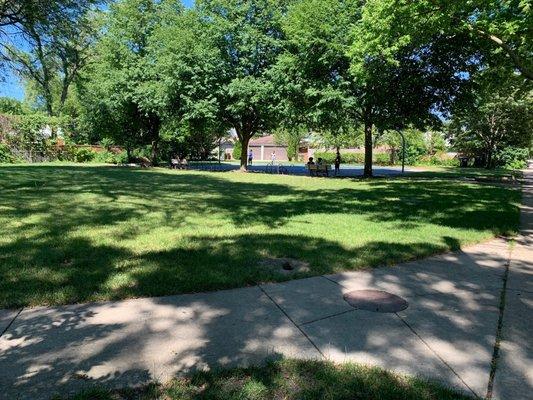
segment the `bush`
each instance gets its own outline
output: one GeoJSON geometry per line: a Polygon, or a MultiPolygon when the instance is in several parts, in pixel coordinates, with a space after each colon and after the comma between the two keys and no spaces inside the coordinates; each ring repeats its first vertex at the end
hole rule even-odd
{"type": "Polygon", "coordinates": [[[115,156],[115,154],[111,152],[106,150],[101,152],[96,152],[92,161],[99,163],[116,163],[115,156]]]}
{"type": "Polygon", "coordinates": [[[110,151],[95,152],[90,148],[82,147],[78,147],[74,145],[64,145],[62,152],[58,155],[58,159],[64,161],[69,161],[83,163],[88,162],[103,163],[114,164],[127,163],[127,153],[123,151],[117,154],[110,151]]]}
{"type": "Polygon", "coordinates": [[[74,148],[72,154],[73,159],[71,160],[80,163],[93,161],[95,157],[96,153],[90,149],[84,148],[74,148]]]}
{"type": "Polygon", "coordinates": [[[72,145],[68,144],[65,144],[58,153],[56,158],[60,161],[74,161],[75,157],[74,152],[75,154],[76,148],[76,147],[72,145]]]}
{"type": "Polygon", "coordinates": [[[506,169],[521,169],[526,168],[529,152],[527,148],[510,147],[506,147],[495,154],[495,160],[496,166],[505,168],[506,169]]]}
{"type": "MultiPolygon", "coordinates": [[[[423,156],[427,155],[425,147],[421,143],[417,142],[411,143],[408,142],[406,146],[405,159],[405,164],[410,165],[417,165],[423,156]]],[[[401,150],[399,157],[401,161],[402,155],[401,150]]]]}
{"type": "Polygon", "coordinates": [[[127,152],[123,151],[117,154],[110,151],[104,151],[100,152],[96,152],[94,157],[92,161],[98,163],[118,164],[122,164],[127,162],[127,152]]]}
{"type": "Polygon", "coordinates": [[[0,144],[0,163],[12,163],[16,161],[16,159],[11,152],[10,148],[5,144],[1,143],[0,144]]]}
{"type": "Polygon", "coordinates": [[[100,141],[100,145],[106,149],[107,150],[108,150],[114,145],[114,141],[112,139],[108,138],[104,138],[100,141]]]}
{"type": "Polygon", "coordinates": [[[95,156],[95,154],[92,150],[83,148],[80,148],[75,151],[74,156],[74,161],[77,162],[81,163],[85,162],[89,162],[93,160],[95,156]]]}
{"type": "Polygon", "coordinates": [[[124,150],[119,153],[114,153],[114,159],[113,163],[118,164],[124,164],[128,162],[128,159],[127,152],[124,150]]]}
{"type": "Polygon", "coordinates": [[[373,156],[373,160],[374,164],[381,165],[389,165],[391,164],[390,159],[390,154],[388,153],[374,153],[373,156]]]}
{"type": "Polygon", "coordinates": [[[416,165],[444,166],[459,166],[459,160],[455,157],[451,157],[444,152],[440,152],[433,155],[427,155],[419,157],[416,165]]]}
{"type": "MultiPolygon", "coordinates": [[[[365,153],[341,153],[341,157],[342,163],[349,164],[364,164],[365,153]]],[[[373,163],[379,165],[390,165],[390,155],[387,153],[373,153],[373,163]]],[[[333,152],[315,152],[314,157],[316,161],[319,158],[321,158],[327,163],[333,163],[337,154],[333,152]]]]}
{"type": "Polygon", "coordinates": [[[235,143],[232,155],[235,160],[240,160],[242,152],[242,145],[240,142],[240,141],[235,142],[235,143]]]}

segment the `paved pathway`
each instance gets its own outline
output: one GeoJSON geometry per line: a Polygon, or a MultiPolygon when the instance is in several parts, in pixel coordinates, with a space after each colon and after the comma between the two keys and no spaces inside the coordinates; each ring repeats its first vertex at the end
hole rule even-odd
{"type": "Polygon", "coordinates": [[[513,250],[506,293],[505,310],[503,317],[502,338],[497,368],[494,381],[494,398],[505,399],[531,399],[533,395],[533,170],[531,166],[526,175],[526,181],[523,192],[523,202],[521,216],[521,234],[516,241],[516,246],[513,250]]]}
{"type": "Polygon", "coordinates": [[[432,377],[479,397],[485,397],[489,388],[494,399],[527,399],[533,391],[532,317],[533,293],[532,239],[533,173],[529,173],[523,208],[523,231],[511,254],[509,244],[500,239],[471,247],[463,251],[367,272],[352,272],[247,288],[209,293],[46,308],[39,308],[0,312],[0,399],[45,399],[55,392],[70,393],[96,383],[111,386],[133,385],[153,380],[165,380],[177,374],[212,365],[237,365],[260,361],[267,357],[289,356],[363,362],[405,373],[432,377]],[[409,308],[398,313],[386,314],[356,310],[343,301],[343,294],[356,289],[374,289],[385,290],[401,296],[409,302],[409,308]],[[497,337],[501,338],[495,375],[492,365],[497,337]],[[500,313],[501,292],[505,294],[505,311],[500,313]]]}

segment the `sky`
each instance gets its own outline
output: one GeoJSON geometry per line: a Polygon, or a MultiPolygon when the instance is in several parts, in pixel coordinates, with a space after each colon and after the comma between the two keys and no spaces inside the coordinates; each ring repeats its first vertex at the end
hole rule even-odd
{"type": "MultiPolygon", "coordinates": [[[[22,100],[24,96],[24,90],[18,78],[12,71],[7,70],[5,71],[0,71],[0,73],[4,73],[4,78],[3,82],[0,82],[0,97],[9,97],[17,99],[22,100]]],[[[187,7],[192,7],[194,3],[194,0],[182,0],[183,4],[187,7]]]]}

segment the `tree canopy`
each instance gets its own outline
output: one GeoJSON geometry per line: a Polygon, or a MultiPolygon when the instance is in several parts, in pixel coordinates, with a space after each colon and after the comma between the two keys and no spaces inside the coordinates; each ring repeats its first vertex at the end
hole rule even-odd
{"type": "Polygon", "coordinates": [[[527,0],[474,0],[466,1],[444,0],[422,0],[418,1],[400,0],[367,0],[364,5],[361,23],[357,28],[357,33],[363,37],[362,44],[354,48],[354,54],[360,59],[369,56],[382,56],[392,62],[394,55],[405,46],[428,43],[436,33],[452,36],[459,35],[468,35],[485,55],[485,62],[491,65],[506,65],[518,70],[526,79],[533,79],[533,67],[531,63],[533,14],[531,10],[531,2],[527,0]]]}
{"type": "MultiPolygon", "coordinates": [[[[144,147],[153,161],[173,155],[207,158],[219,139],[233,128],[241,146],[240,168],[247,170],[247,147],[252,136],[276,132],[279,141],[290,145],[292,154],[302,137],[312,132],[312,140],[336,147],[348,143],[365,144],[365,176],[372,176],[373,148],[390,132],[401,129],[432,130],[449,121],[451,141],[458,145],[464,137],[478,137],[482,129],[478,125],[490,108],[518,112],[520,124],[505,123],[504,138],[529,136],[522,128],[531,119],[531,9],[528,1],[372,0],[198,0],[193,8],[185,8],[179,0],[117,0],[102,8],[100,0],[30,0],[23,2],[8,0],[0,4],[1,57],[26,83],[27,104],[52,116],[70,115],[85,141],[110,140],[131,152],[144,147]],[[17,34],[25,40],[12,40],[17,34]]],[[[477,150],[486,154],[488,149],[478,145],[477,150]]]]}
{"type": "Polygon", "coordinates": [[[3,28],[0,32],[0,58],[12,67],[22,79],[29,82],[49,116],[61,114],[72,84],[87,60],[90,48],[94,41],[97,31],[96,26],[97,22],[91,12],[100,0],[83,0],[79,1],[65,0],[33,0],[18,2],[8,0],[0,11],[0,18],[3,28]]]}

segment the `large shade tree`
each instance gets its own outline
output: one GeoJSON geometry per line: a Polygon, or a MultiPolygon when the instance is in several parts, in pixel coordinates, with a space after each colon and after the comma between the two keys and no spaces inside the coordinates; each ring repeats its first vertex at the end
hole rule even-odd
{"type": "Polygon", "coordinates": [[[364,126],[365,163],[364,176],[372,176],[373,135],[376,128],[380,130],[400,128],[409,124],[424,126],[437,121],[435,113],[448,111],[451,103],[459,97],[467,81],[469,68],[476,68],[475,63],[468,62],[475,55],[465,38],[435,35],[430,42],[421,46],[405,46],[390,54],[391,61],[365,53],[366,45],[362,29],[362,10],[360,1],[312,0],[303,0],[290,9],[285,25],[288,43],[286,53],[281,57],[275,72],[280,78],[280,86],[284,92],[283,96],[291,105],[285,108],[308,116],[309,121],[319,130],[327,129],[339,132],[358,132],[357,126],[364,126]],[[353,129],[345,129],[350,123],[353,129]]]}
{"type": "Polygon", "coordinates": [[[269,72],[283,49],[283,33],[281,27],[281,22],[285,12],[285,0],[199,0],[197,4],[198,12],[209,23],[211,35],[215,38],[221,57],[222,63],[218,72],[221,78],[217,92],[219,108],[219,117],[227,127],[235,129],[243,150],[240,158],[241,170],[247,170],[247,150],[250,139],[256,134],[264,132],[276,125],[275,114],[273,110],[273,83],[269,72]]]}
{"type": "Polygon", "coordinates": [[[160,22],[159,3],[152,0],[124,0],[112,5],[105,26],[105,33],[96,46],[95,55],[90,65],[86,68],[83,76],[85,83],[82,96],[86,111],[85,119],[90,128],[102,131],[104,135],[111,138],[118,144],[123,145],[129,150],[141,145],[151,145],[151,161],[156,161],[160,136],[161,120],[158,100],[150,96],[153,75],[150,66],[149,42],[154,30],[160,22]]]}
{"type": "Polygon", "coordinates": [[[223,59],[216,42],[216,36],[211,35],[211,26],[194,10],[179,11],[176,3],[167,1],[161,10],[161,22],[152,35],[150,42],[151,63],[149,69],[151,76],[145,87],[147,95],[158,105],[158,111],[162,119],[162,129],[163,139],[169,154],[177,154],[181,156],[204,159],[208,157],[220,137],[226,134],[227,128],[219,118],[219,98],[216,94],[225,78],[223,59]]]}
{"type": "Polygon", "coordinates": [[[519,77],[506,75],[502,70],[497,73],[486,71],[476,79],[477,86],[473,101],[456,111],[448,127],[449,131],[449,138],[455,149],[466,155],[475,156],[477,165],[492,168],[496,166],[498,153],[506,149],[514,148],[530,149],[533,138],[533,89],[531,85],[523,85],[519,77]]]}
{"type": "Polygon", "coordinates": [[[283,22],[283,28],[286,38],[285,50],[280,56],[277,63],[270,73],[275,83],[276,109],[279,119],[285,125],[304,125],[316,132],[322,132],[327,135],[337,135],[341,132],[345,131],[357,121],[357,109],[355,105],[360,94],[354,87],[349,74],[350,61],[346,54],[349,42],[349,26],[359,15],[358,1],[352,0],[344,2],[326,0],[304,0],[291,5],[283,22]]]}
{"type": "Polygon", "coordinates": [[[169,157],[173,155],[203,158],[207,157],[218,139],[226,131],[217,118],[219,110],[217,91],[223,81],[223,59],[215,42],[216,37],[210,34],[211,26],[193,10],[185,10],[179,0],[122,0],[112,7],[102,40],[98,43],[96,57],[88,70],[86,90],[87,121],[119,144],[128,148],[150,146],[153,164],[163,154],[169,157]]]}
{"type": "Polygon", "coordinates": [[[22,79],[28,81],[37,94],[40,101],[49,116],[61,114],[72,84],[78,78],[80,70],[87,60],[96,34],[96,20],[91,13],[101,1],[97,0],[30,0],[22,2],[6,1],[0,9],[0,58],[17,72],[22,79]]]}

